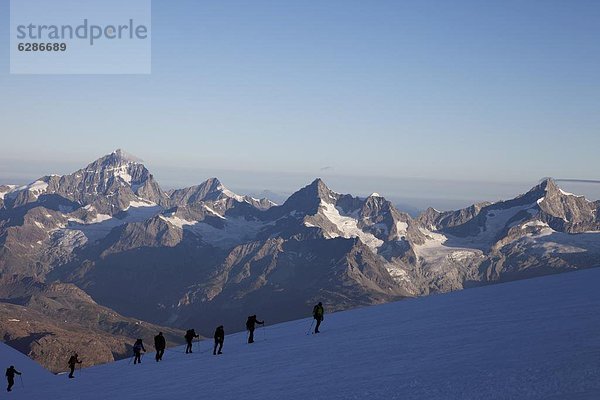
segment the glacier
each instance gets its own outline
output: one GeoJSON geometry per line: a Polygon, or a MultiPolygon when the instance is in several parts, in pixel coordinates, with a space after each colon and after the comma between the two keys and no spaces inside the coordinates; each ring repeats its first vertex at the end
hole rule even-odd
{"type": "Polygon", "coordinates": [[[162,362],[156,364],[152,354],[146,354],[141,365],[134,365],[126,360],[76,371],[76,379],[45,373],[37,364],[4,345],[0,349],[0,355],[6,366],[13,364],[23,372],[24,388],[18,381],[10,397],[14,399],[156,399],[179,398],[258,399],[447,399],[600,399],[600,291],[596,290],[600,277],[600,269],[590,269],[390,303],[326,315],[321,334],[307,334],[312,321],[308,318],[257,329],[255,344],[247,345],[245,332],[226,335],[223,355],[212,356],[212,339],[197,343],[193,354],[185,355],[182,347],[168,348],[162,362]]]}

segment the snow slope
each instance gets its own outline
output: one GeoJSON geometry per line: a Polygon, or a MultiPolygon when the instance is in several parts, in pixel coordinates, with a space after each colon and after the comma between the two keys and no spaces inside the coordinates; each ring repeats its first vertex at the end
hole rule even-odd
{"type": "Polygon", "coordinates": [[[10,397],[14,399],[166,399],[170,398],[251,399],[588,399],[600,399],[600,292],[597,287],[600,280],[600,268],[408,300],[327,315],[320,335],[305,335],[312,320],[307,319],[261,328],[256,332],[257,342],[252,345],[245,344],[245,333],[227,335],[223,355],[215,357],[210,353],[211,341],[201,342],[193,355],[184,355],[181,348],[168,350],[162,363],[156,364],[149,353],[140,365],[128,365],[128,360],[82,370],[75,380],[69,381],[64,375],[53,377],[53,383],[37,376],[26,377],[26,389],[17,387],[10,397]]]}
{"type": "MultiPolygon", "coordinates": [[[[0,342],[0,368],[2,375],[3,385],[7,382],[4,376],[6,370],[10,365],[14,365],[17,370],[23,374],[22,383],[20,377],[16,376],[13,392],[19,392],[18,398],[27,398],[26,393],[33,393],[33,388],[28,387],[33,384],[46,386],[55,385],[56,377],[45,369],[39,364],[13,348],[5,344],[0,342]]],[[[5,386],[1,386],[0,392],[5,392],[5,386]]],[[[13,319],[6,322],[18,321],[13,319]]]]}
{"type": "MultiPolygon", "coordinates": [[[[339,237],[350,238],[358,237],[365,244],[375,250],[383,245],[383,241],[379,239],[372,234],[364,231],[358,227],[359,221],[355,218],[356,214],[353,216],[343,215],[335,204],[329,203],[323,200],[321,200],[319,207],[323,215],[337,230],[337,232],[324,229],[324,235],[327,239],[331,239],[339,237]]],[[[322,227],[311,222],[305,221],[304,225],[308,227],[322,227]]]]}
{"type": "Polygon", "coordinates": [[[88,222],[86,222],[72,218],[69,219],[69,226],[59,231],[59,235],[71,236],[77,234],[83,234],[87,241],[95,241],[105,237],[115,228],[124,224],[145,221],[163,211],[163,208],[153,203],[145,202],[131,202],[126,210],[123,210],[123,215],[118,218],[109,215],[99,214],[94,218],[88,222]]]}

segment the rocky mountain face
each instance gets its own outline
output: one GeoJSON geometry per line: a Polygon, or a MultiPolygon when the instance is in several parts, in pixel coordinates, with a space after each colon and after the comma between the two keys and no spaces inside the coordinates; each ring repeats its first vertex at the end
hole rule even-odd
{"type": "Polygon", "coordinates": [[[66,362],[74,350],[79,353],[86,366],[104,363],[131,356],[133,342],[138,338],[145,338],[147,350],[152,349],[152,337],[162,330],[170,345],[182,344],[183,331],[159,326],[136,319],[125,317],[106,307],[101,306],[75,285],[64,283],[45,284],[31,279],[14,277],[4,278],[0,292],[0,330],[3,336],[3,341],[34,359],[52,372],[67,371],[66,362]]]}
{"type": "MultiPolygon", "coordinates": [[[[229,331],[242,330],[246,315],[257,313],[272,323],[310,315],[313,303],[321,300],[329,311],[385,302],[435,292],[442,292],[509,280],[600,265],[600,203],[564,192],[551,180],[545,180],[528,192],[511,200],[476,204],[462,210],[445,212],[429,209],[414,219],[377,194],[362,198],[332,192],[320,178],[290,196],[282,205],[233,193],[214,177],[194,187],[164,192],[139,160],[118,150],[69,175],[44,177],[25,187],[0,186],[0,293],[11,306],[24,306],[14,299],[34,296],[31,288],[11,288],[10,281],[24,279],[45,286],[72,284],[84,292],[63,294],[65,298],[89,295],[98,307],[109,307],[120,313],[178,328],[196,327],[199,331],[210,335],[215,326],[224,323],[229,331]]],[[[75,319],[77,326],[89,327],[81,311],[75,319]]]]}

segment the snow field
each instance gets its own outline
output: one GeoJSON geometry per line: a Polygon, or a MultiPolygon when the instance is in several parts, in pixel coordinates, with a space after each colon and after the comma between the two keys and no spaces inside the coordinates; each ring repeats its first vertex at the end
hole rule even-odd
{"type": "Polygon", "coordinates": [[[31,375],[26,378],[26,389],[18,388],[10,396],[15,399],[157,399],[180,398],[258,399],[514,399],[600,399],[600,291],[596,290],[600,277],[600,269],[593,269],[409,300],[326,315],[321,334],[306,335],[312,319],[305,319],[256,329],[256,343],[248,346],[244,332],[226,336],[223,356],[212,356],[212,340],[200,342],[192,355],[184,355],[182,346],[167,351],[163,362],[156,364],[151,353],[145,356],[141,365],[128,364],[128,360],[85,369],[71,382],[64,376],[31,375]]]}

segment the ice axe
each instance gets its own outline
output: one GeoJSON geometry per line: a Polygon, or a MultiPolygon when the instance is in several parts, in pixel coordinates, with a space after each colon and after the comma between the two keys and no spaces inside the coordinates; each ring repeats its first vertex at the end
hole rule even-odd
{"type": "Polygon", "coordinates": [[[306,335],[310,335],[311,330],[312,332],[312,327],[314,323],[315,319],[314,321],[314,317],[313,320],[312,319],[311,324],[308,331],[307,330],[306,335]]]}

